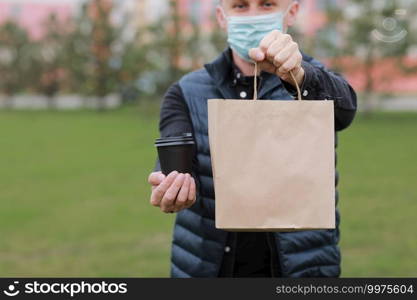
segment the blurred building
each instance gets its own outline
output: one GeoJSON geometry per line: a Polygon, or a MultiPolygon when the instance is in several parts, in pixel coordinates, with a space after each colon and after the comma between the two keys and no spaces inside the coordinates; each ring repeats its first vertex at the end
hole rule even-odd
{"type": "MultiPolygon", "coordinates": [[[[0,24],[8,19],[14,20],[24,27],[28,29],[32,37],[39,38],[43,32],[42,23],[49,14],[55,14],[59,18],[69,18],[78,10],[83,3],[90,2],[93,0],[2,0],[0,3],[0,24]]],[[[127,14],[131,17],[130,25],[132,29],[150,24],[169,13],[171,0],[109,0],[115,6],[115,19],[122,22],[127,14]]],[[[215,7],[218,0],[175,0],[176,6],[179,15],[193,24],[198,24],[205,30],[211,30],[216,25],[215,18],[215,7]]],[[[311,0],[303,2],[299,25],[305,34],[314,34],[316,30],[325,24],[325,17],[322,12],[323,8],[323,0],[311,0]],[[309,22],[303,22],[307,18],[309,22]]],[[[340,0],[329,0],[332,1],[342,1],[340,0]]]]}
{"type": "Polygon", "coordinates": [[[40,38],[45,30],[43,24],[49,15],[55,14],[57,18],[61,20],[70,18],[77,8],[80,1],[78,0],[58,0],[60,1],[52,0],[0,0],[0,24],[8,20],[13,20],[15,21],[27,30],[30,36],[35,39],[40,38]]]}
{"type": "MultiPolygon", "coordinates": [[[[177,15],[182,19],[181,29],[185,31],[190,28],[197,25],[205,32],[210,32],[217,26],[215,16],[215,7],[218,0],[100,0],[108,3],[114,8],[112,15],[115,21],[120,23],[127,22],[126,39],[134,38],[134,34],[137,29],[151,24],[172,12],[172,8],[175,7],[177,15]]],[[[0,0],[0,24],[9,19],[14,20],[27,29],[31,37],[35,39],[40,38],[45,30],[43,23],[50,14],[55,14],[59,20],[69,18],[78,12],[84,3],[92,3],[96,0],[0,0]]],[[[343,5],[349,14],[360,14],[360,11],[354,11],[354,6],[348,4],[350,0],[307,0],[301,2],[301,9],[297,23],[297,28],[300,34],[312,38],[326,25],[327,20],[325,12],[326,5],[343,5]]],[[[413,74],[405,76],[396,68],[395,61],[380,61],[374,71],[376,79],[389,72],[396,77],[388,83],[378,80],[381,84],[377,86],[377,90],[383,91],[413,92],[417,91],[415,84],[417,77],[413,74]]],[[[350,81],[359,89],[363,88],[363,70],[357,69],[358,73],[346,74],[350,81]]],[[[339,35],[336,28],[326,28],[325,34],[335,40],[339,35]]],[[[409,65],[416,65],[417,47],[406,61],[409,65]]],[[[413,0],[397,0],[405,7],[413,0]]],[[[386,1],[380,1],[381,5],[386,1]]]]}

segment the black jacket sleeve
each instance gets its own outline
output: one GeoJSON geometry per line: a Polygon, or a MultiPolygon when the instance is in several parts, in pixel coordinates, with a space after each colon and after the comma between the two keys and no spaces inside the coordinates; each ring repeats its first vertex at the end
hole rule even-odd
{"type": "MultiPolygon", "coordinates": [[[[340,131],[346,129],[352,122],[355,116],[357,109],[357,97],[355,92],[346,80],[339,74],[328,70],[318,61],[304,54],[303,55],[303,59],[302,66],[305,71],[305,78],[301,88],[302,97],[306,100],[334,100],[335,116],[335,130],[340,131]]],[[[296,96],[296,90],[290,83],[282,82],[286,88],[292,95],[296,96]]]]}
{"type": "MultiPolygon", "coordinates": [[[[160,112],[159,130],[161,137],[166,137],[182,135],[184,133],[192,133],[195,137],[189,110],[180,86],[177,81],[168,89],[162,101],[160,112]]],[[[194,154],[193,161],[193,170],[190,175],[195,179],[197,195],[201,185],[198,178],[196,170],[197,162],[197,158],[194,154]]],[[[162,171],[158,157],[157,158],[153,172],[162,171]]]]}
{"type": "MultiPolygon", "coordinates": [[[[161,105],[160,112],[159,131],[161,137],[167,137],[180,135],[187,132],[192,132],[192,127],[188,107],[185,102],[183,94],[181,88],[177,81],[168,89],[163,98],[161,105]]],[[[157,158],[154,169],[154,172],[161,170],[159,159],[157,158]]]]}

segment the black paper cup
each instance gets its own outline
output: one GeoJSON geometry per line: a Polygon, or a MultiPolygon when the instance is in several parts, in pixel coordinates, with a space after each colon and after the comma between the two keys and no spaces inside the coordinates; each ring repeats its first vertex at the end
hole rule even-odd
{"type": "Polygon", "coordinates": [[[187,133],[181,136],[162,138],[158,138],[155,142],[155,147],[157,147],[158,155],[161,167],[161,170],[164,175],[167,175],[173,171],[177,171],[180,173],[187,173],[191,174],[192,170],[192,165],[194,154],[195,148],[195,143],[191,133],[187,133]]]}

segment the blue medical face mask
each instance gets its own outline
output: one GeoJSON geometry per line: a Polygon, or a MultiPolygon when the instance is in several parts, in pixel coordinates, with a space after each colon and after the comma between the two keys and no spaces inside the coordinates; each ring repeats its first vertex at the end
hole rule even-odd
{"type": "Polygon", "coordinates": [[[233,50],[242,58],[249,62],[253,62],[249,56],[249,50],[252,48],[257,48],[264,37],[271,31],[276,30],[283,32],[284,26],[284,18],[292,6],[290,6],[285,12],[279,12],[268,14],[253,16],[226,16],[223,10],[223,13],[227,19],[228,43],[233,50]]]}

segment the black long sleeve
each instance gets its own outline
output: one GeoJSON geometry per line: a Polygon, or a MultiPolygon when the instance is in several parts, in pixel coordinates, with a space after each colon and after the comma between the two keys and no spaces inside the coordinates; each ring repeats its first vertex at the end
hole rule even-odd
{"type": "MultiPolygon", "coordinates": [[[[160,136],[163,137],[177,136],[187,132],[192,132],[192,124],[190,119],[188,106],[186,105],[183,94],[178,82],[176,82],[169,88],[165,94],[161,104],[159,126],[160,136]]],[[[155,165],[154,172],[161,170],[159,159],[157,158],[155,165]]]]}
{"type": "Polygon", "coordinates": [[[192,126],[188,107],[185,102],[184,96],[181,89],[177,81],[169,88],[165,95],[161,106],[159,128],[161,137],[167,137],[171,136],[180,135],[186,132],[192,132],[192,126]]]}
{"type": "MultiPolygon", "coordinates": [[[[303,99],[308,100],[334,100],[335,116],[335,130],[340,131],[346,129],[352,122],[356,114],[357,108],[357,97],[355,92],[345,79],[339,74],[326,69],[322,64],[309,57],[302,62],[302,66],[305,71],[305,78],[301,88],[303,99]]],[[[296,94],[296,89],[291,84],[284,82],[283,83],[286,89],[295,96],[296,94]]]]}

